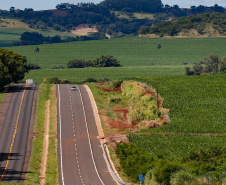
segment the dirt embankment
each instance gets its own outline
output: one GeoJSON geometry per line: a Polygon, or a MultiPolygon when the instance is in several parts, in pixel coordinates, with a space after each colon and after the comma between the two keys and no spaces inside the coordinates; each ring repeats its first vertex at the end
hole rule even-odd
{"type": "Polygon", "coordinates": [[[74,34],[77,35],[87,35],[89,33],[94,33],[99,31],[94,28],[87,27],[89,26],[86,24],[81,24],[79,25],[75,27],[72,27],[74,28],[70,31],[74,34]]]}
{"type": "MultiPolygon", "coordinates": [[[[98,111],[101,119],[104,123],[104,127],[106,139],[107,140],[110,147],[114,149],[117,143],[129,142],[126,136],[128,134],[134,133],[138,128],[139,123],[137,122],[131,124],[128,117],[129,109],[128,107],[121,107],[116,105],[112,107],[111,113],[112,111],[114,115],[115,114],[114,118],[108,117],[109,111],[104,109],[98,111]]],[[[121,87],[121,86],[118,87],[114,89],[107,88],[105,83],[99,83],[98,85],[100,89],[104,92],[111,93],[120,92],[118,93],[122,92],[121,87]]],[[[166,123],[170,122],[169,117],[167,111],[166,115],[163,115],[159,117],[159,125],[158,123],[153,121],[152,126],[149,128],[157,127],[161,125],[160,123],[166,122],[166,123]]],[[[157,95],[156,91],[153,89],[142,93],[145,94],[143,95],[149,94],[157,100],[157,95]]],[[[158,100],[158,107],[162,109],[162,105],[163,101],[160,97],[158,100]]]]}

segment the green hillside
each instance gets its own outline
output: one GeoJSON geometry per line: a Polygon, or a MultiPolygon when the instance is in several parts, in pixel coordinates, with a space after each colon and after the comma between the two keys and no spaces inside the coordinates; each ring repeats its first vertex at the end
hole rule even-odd
{"type": "Polygon", "coordinates": [[[153,34],[161,36],[201,36],[199,35],[208,36],[225,36],[226,34],[226,13],[218,13],[214,12],[216,13],[195,15],[171,20],[163,23],[159,23],[151,26],[152,27],[141,28],[139,31],[140,34],[153,34]]]}

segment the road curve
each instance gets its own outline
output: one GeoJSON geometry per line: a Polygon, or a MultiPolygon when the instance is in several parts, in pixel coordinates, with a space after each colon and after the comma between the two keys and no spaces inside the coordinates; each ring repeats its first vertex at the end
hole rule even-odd
{"type": "Polygon", "coordinates": [[[10,100],[8,108],[3,125],[1,130],[0,139],[0,181],[4,182],[16,183],[24,181],[23,180],[24,175],[26,172],[22,170],[24,169],[27,146],[27,142],[29,133],[30,124],[32,109],[34,94],[36,87],[35,83],[27,86],[25,85],[19,85],[16,87],[10,100]]]}
{"type": "Polygon", "coordinates": [[[104,184],[109,185],[113,185],[117,184],[115,180],[112,177],[107,167],[107,165],[104,159],[103,152],[100,142],[97,138],[98,133],[92,108],[88,93],[83,85],[76,86],[78,90],[74,91],[71,91],[71,85],[57,85],[58,101],[58,136],[59,176],[59,180],[60,184],[65,185],[99,185],[104,184]]]}

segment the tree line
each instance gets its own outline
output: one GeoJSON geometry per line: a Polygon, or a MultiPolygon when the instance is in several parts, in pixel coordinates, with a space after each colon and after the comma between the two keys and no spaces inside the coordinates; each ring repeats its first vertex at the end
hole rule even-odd
{"type": "Polygon", "coordinates": [[[67,65],[67,68],[77,68],[94,67],[122,67],[122,66],[118,60],[112,56],[106,55],[102,55],[102,56],[97,58],[94,60],[90,60],[76,59],[69,61],[67,65]]]}
{"type": "Polygon", "coordinates": [[[226,73],[226,57],[225,55],[222,59],[217,55],[212,54],[208,57],[205,57],[202,62],[197,63],[193,66],[193,70],[192,70],[188,67],[185,68],[185,75],[188,76],[196,75],[207,74],[226,73]]]}
{"type": "Polygon", "coordinates": [[[25,73],[29,72],[30,68],[30,66],[27,62],[27,61],[26,57],[20,55],[14,52],[4,49],[0,48],[0,89],[1,91],[4,87],[5,86],[13,82],[16,83],[23,79],[25,75],[25,73]]]}
{"type": "Polygon", "coordinates": [[[206,14],[194,15],[192,16],[184,17],[161,23],[156,24],[149,27],[146,27],[139,29],[138,33],[141,34],[153,34],[161,36],[176,36],[183,32],[188,32],[192,29],[197,31],[198,34],[215,33],[217,33],[221,35],[226,35],[226,13],[220,13],[214,12],[216,13],[206,14]]]}
{"type": "Polygon", "coordinates": [[[43,44],[60,43],[66,42],[79,41],[94,40],[107,39],[107,37],[102,33],[91,33],[86,36],[78,36],[74,37],[68,36],[61,37],[58,35],[56,35],[52,37],[48,36],[46,37],[41,34],[40,34],[37,32],[25,32],[21,35],[20,40],[22,41],[13,44],[17,46],[20,45],[36,45],[43,44]]]}

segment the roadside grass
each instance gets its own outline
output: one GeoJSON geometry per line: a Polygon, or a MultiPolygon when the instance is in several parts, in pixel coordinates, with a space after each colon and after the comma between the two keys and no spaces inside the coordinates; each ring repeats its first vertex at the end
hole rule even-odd
{"type": "Polygon", "coordinates": [[[47,163],[47,167],[45,183],[47,185],[59,184],[58,181],[58,166],[57,147],[57,115],[57,103],[56,90],[56,86],[52,86],[51,88],[50,99],[50,118],[49,137],[49,145],[47,163]]]}
{"type": "Polygon", "coordinates": [[[168,66],[158,66],[136,67],[120,67],[100,68],[96,68],[92,67],[88,68],[64,69],[47,69],[33,70],[31,71],[27,74],[26,75],[24,79],[33,79],[35,83],[39,83],[43,82],[43,79],[46,78],[47,80],[54,77],[58,77],[60,79],[67,79],[75,83],[81,82],[87,79],[88,78],[93,78],[97,80],[107,78],[111,80],[115,80],[129,77],[140,76],[176,76],[174,75],[180,76],[184,75],[185,70],[185,66],[181,65],[175,66],[166,65],[168,66]]]}
{"type": "Polygon", "coordinates": [[[49,99],[51,90],[50,89],[52,85],[47,84],[49,85],[40,85],[38,93],[36,110],[35,123],[33,133],[34,133],[32,145],[32,151],[29,164],[28,172],[30,172],[26,175],[26,179],[25,184],[39,184],[40,180],[40,172],[42,157],[43,144],[44,132],[45,112],[46,99],[47,100],[49,99]]]}
{"type": "Polygon", "coordinates": [[[5,95],[5,93],[1,92],[0,95],[0,106],[5,95]]]}
{"type": "Polygon", "coordinates": [[[37,64],[44,69],[49,69],[55,65],[57,66],[61,65],[66,66],[69,60],[76,59],[83,59],[92,60],[103,55],[111,55],[118,59],[123,66],[124,67],[149,67],[152,62],[155,66],[162,65],[181,65],[184,63],[192,64],[198,62],[204,58],[202,57],[207,57],[211,54],[217,54],[221,58],[225,55],[226,45],[225,46],[226,37],[218,38],[156,38],[134,37],[122,37],[124,38],[90,41],[80,41],[67,43],[51,44],[39,45],[40,51],[39,53],[34,53],[34,45],[28,46],[7,47],[8,50],[11,50],[27,57],[28,61],[32,63],[37,64]],[[162,48],[158,50],[156,44],[161,43],[162,48]]]}

